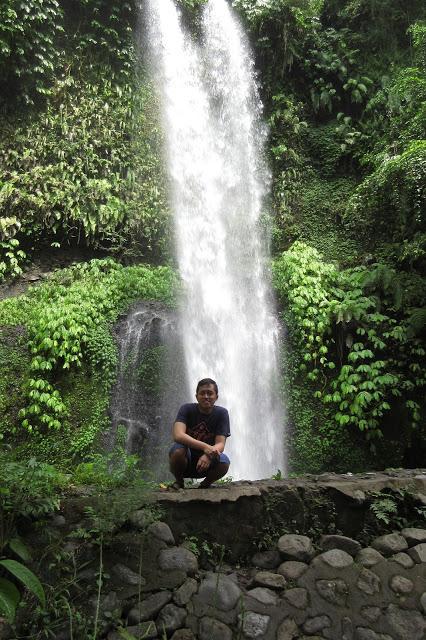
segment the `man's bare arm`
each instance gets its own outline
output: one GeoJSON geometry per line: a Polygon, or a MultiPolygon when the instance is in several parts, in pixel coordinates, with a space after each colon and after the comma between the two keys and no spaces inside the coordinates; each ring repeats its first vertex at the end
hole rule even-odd
{"type": "Polygon", "coordinates": [[[185,423],[179,422],[175,422],[173,426],[173,431],[172,433],[174,441],[178,443],[186,446],[192,449],[196,449],[202,451],[209,456],[215,454],[217,444],[213,446],[193,438],[186,433],[186,427],[185,423]]]}
{"type": "Polygon", "coordinates": [[[226,442],[226,437],[222,435],[216,435],[215,438],[215,444],[213,448],[220,454],[224,451],[226,442]]]}

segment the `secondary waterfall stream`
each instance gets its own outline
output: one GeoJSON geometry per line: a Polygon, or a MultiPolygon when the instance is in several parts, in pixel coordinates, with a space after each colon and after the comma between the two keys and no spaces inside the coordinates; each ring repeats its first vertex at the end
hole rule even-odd
{"type": "Polygon", "coordinates": [[[262,208],[271,181],[264,159],[265,130],[261,120],[261,106],[255,81],[253,60],[242,28],[225,0],[208,0],[203,8],[200,38],[196,41],[184,27],[180,13],[171,0],[148,0],[145,8],[151,61],[162,103],[172,207],[175,223],[176,251],[180,274],[186,290],[181,309],[181,320],[188,384],[188,402],[193,398],[197,380],[204,377],[213,377],[219,384],[219,403],[230,411],[232,436],[225,447],[232,460],[230,475],[235,479],[254,479],[269,477],[279,469],[285,472],[284,433],[284,413],[280,398],[280,382],[278,346],[279,328],[268,283],[266,234],[262,226],[262,208]]]}

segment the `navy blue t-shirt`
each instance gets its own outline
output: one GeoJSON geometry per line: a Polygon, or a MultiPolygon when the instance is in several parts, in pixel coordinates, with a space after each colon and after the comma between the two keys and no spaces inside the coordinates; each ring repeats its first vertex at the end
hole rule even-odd
{"type": "Polygon", "coordinates": [[[228,411],[223,407],[214,405],[211,414],[205,414],[200,411],[198,403],[188,403],[181,406],[176,417],[176,422],[183,422],[186,426],[186,433],[195,439],[211,445],[215,445],[215,436],[220,435],[230,437],[230,424],[228,411]]]}

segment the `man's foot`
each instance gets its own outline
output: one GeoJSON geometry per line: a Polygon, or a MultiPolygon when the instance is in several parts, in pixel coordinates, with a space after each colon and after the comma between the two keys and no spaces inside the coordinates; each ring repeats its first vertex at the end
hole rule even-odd
{"type": "Polygon", "coordinates": [[[165,491],[178,491],[184,489],[184,482],[174,481],[173,483],[161,486],[160,485],[160,490],[165,491]]]}
{"type": "Polygon", "coordinates": [[[211,487],[212,483],[205,480],[198,485],[198,488],[207,488],[211,487]]]}

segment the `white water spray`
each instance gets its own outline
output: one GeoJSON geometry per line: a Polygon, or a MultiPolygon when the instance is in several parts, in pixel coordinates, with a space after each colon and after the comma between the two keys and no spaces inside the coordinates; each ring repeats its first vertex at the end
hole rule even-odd
{"type": "Polygon", "coordinates": [[[254,78],[253,65],[245,35],[225,0],[208,0],[203,13],[203,43],[200,47],[183,30],[178,11],[171,0],[148,0],[149,41],[162,98],[169,171],[171,179],[171,202],[175,220],[177,255],[180,273],[185,285],[186,296],[182,308],[182,324],[186,363],[191,397],[199,378],[212,377],[219,383],[219,403],[227,407],[231,417],[231,436],[226,448],[232,459],[230,474],[235,479],[254,479],[269,477],[279,469],[285,472],[284,435],[284,414],[280,400],[278,352],[279,326],[274,316],[265,264],[265,251],[260,220],[263,201],[269,186],[269,174],[263,161],[264,129],[261,123],[261,107],[254,78]]]}

